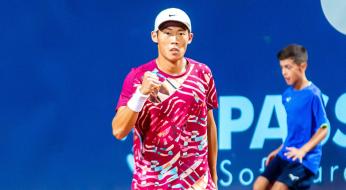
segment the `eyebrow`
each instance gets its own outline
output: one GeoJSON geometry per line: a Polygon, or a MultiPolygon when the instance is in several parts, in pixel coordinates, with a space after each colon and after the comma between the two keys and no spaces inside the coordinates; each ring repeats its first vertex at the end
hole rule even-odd
{"type": "MultiPolygon", "coordinates": [[[[175,29],[171,28],[171,26],[165,28],[162,30],[173,30],[175,29]]],[[[178,31],[186,31],[188,29],[186,29],[179,27],[178,31]]]]}

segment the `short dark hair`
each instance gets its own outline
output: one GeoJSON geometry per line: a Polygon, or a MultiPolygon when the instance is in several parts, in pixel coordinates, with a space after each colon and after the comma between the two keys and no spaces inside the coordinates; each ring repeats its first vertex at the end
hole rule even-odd
{"type": "Polygon", "coordinates": [[[291,44],[281,50],[277,53],[277,57],[279,60],[292,59],[296,64],[300,64],[308,61],[308,54],[306,48],[305,48],[301,45],[295,44],[291,44]]]}

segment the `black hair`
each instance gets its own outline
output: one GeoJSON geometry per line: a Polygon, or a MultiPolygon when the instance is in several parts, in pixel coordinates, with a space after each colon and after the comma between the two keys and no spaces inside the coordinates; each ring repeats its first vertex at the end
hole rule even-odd
{"type": "Polygon", "coordinates": [[[281,50],[277,53],[277,57],[279,60],[292,59],[296,64],[300,64],[308,61],[308,54],[306,48],[305,48],[301,45],[295,44],[291,44],[281,50]]]}

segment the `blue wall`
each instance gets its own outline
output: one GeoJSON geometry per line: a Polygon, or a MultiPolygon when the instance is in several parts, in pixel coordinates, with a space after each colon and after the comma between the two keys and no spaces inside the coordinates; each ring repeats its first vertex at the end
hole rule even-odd
{"type": "MultiPolygon", "coordinates": [[[[187,56],[208,64],[211,68],[215,77],[221,108],[215,112],[221,138],[218,163],[220,189],[249,189],[261,166],[261,160],[270,151],[280,145],[282,138],[275,136],[275,132],[255,132],[257,128],[272,128],[281,134],[286,130],[280,122],[284,117],[276,100],[286,87],[275,56],[277,51],[289,43],[300,43],[308,48],[310,59],[307,77],[320,87],[327,99],[327,111],[332,125],[329,137],[325,144],[321,175],[313,189],[344,189],[346,185],[346,76],[346,35],[339,32],[328,22],[322,10],[321,2],[316,0],[302,1],[298,0],[284,1],[271,0],[195,1],[191,0],[181,1],[106,1],[87,0],[83,1],[38,1],[2,0],[0,4],[0,137],[0,189],[129,189],[131,181],[131,153],[132,135],[123,141],[118,141],[112,136],[111,123],[123,80],[130,69],[155,58],[157,49],[151,41],[150,36],[156,14],[164,8],[177,7],[187,11],[190,16],[195,34],[193,43],[189,46],[187,56]],[[264,137],[263,145],[250,147],[252,141],[259,144],[255,137],[264,137]],[[243,99],[249,106],[234,106],[243,99]],[[226,123],[235,124],[233,128],[226,123]]],[[[346,17],[340,17],[344,22],[346,17]]]]}

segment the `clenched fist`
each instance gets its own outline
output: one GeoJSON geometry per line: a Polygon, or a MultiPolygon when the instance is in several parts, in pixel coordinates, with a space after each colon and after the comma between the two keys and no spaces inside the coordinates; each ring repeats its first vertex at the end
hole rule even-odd
{"type": "Polygon", "coordinates": [[[144,73],[143,80],[140,89],[139,89],[142,94],[147,95],[158,91],[159,90],[162,83],[162,82],[159,81],[159,77],[156,74],[149,71],[148,71],[144,73]]]}

